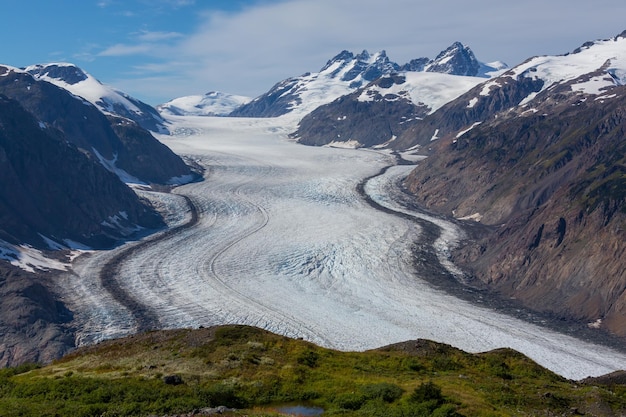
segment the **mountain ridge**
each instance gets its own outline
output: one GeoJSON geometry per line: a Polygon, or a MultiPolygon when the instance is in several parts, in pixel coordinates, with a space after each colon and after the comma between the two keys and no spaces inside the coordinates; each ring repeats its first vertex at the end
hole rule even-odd
{"type": "Polygon", "coordinates": [[[385,76],[401,72],[431,72],[470,76],[478,75],[488,77],[488,72],[503,69],[492,67],[477,60],[470,48],[456,41],[452,46],[442,51],[436,59],[420,58],[403,65],[391,61],[384,50],[373,54],[365,50],[357,54],[344,50],[331,59],[316,73],[307,73],[299,77],[291,77],[276,84],[266,93],[230,113],[231,117],[275,117],[292,113],[302,117],[320,106],[331,102],[385,76]]]}
{"type": "Polygon", "coordinates": [[[72,63],[49,63],[32,65],[22,69],[38,80],[43,80],[54,84],[91,103],[106,115],[116,116],[132,120],[145,129],[157,133],[168,134],[167,122],[161,116],[157,110],[146,104],[118,90],[103,84],[94,77],[72,63]]]}
{"type": "MultiPolygon", "coordinates": [[[[63,132],[65,138],[83,150],[96,156],[106,168],[115,173],[126,182],[134,182],[146,184],[155,183],[165,184],[171,181],[183,179],[192,180],[194,175],[181,159],[133,120],[105,111],[100,107],[62,87],[43,78],[36,78],[27,71],[7,66],[0,66],[0,93],[16,100],[40,121],[63,132]]],[[[81,81],[74,85],[79,85],[85,81],[81,81]]]]}

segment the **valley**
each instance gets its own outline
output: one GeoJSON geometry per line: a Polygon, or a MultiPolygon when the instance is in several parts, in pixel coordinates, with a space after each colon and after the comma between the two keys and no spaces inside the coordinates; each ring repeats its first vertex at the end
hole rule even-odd
{"type": "Polygon", "coordinates": [[[474,353],[510,346],[560,375],[573,379],[602,375],[624,367],[625,353],[579,340],[454,297],[435,288],[421,278],[436,271],[454,274],[460,272],[448,259],[450,250],[464,236],[461,228],[443,218],[424,215],[403,204],[397,181],[408,173],[412,166],[396,166],[377,176],[382,169],[394,164],[395,157],[384,151],[305,147],[287,139],[295,124],[288,116],[266,119],[238,118],[172,117],[171,134],[157,137],[179,155],[184,155],[205,168],[205,180],[177,187],[170,194],[139,190],[164,216],[170,230],[108,251],[89,251],[74,261],[73,271],[59,275],[57,285],[63,301],[74,314],[79,346],[154,328],[206,327],[223,324],[246,324],[340,350],[365,350],[416,338],[433,339],[474,353]],[[422,268],[413,259],[416,242],[427,242],[436,262],[427,259],[422,268]],[[362,187],[366,197],[387,210],[376,209],[358,192],[358,184],[372,176],[362,187]],[[103,286],[104,278],[115,275],[114,282],[103,286]]]}

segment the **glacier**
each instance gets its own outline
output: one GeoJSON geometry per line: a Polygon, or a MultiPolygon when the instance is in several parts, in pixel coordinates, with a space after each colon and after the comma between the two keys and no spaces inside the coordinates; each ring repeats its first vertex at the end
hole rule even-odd
{"type": "Polygon", "coordinates": [[[423,222],[434,225],[442,232],[432,245],[439,261],[451,274],[461,274],[447,257],[450,250],[465,235],[456,223],[421,213],[403,203],[398,185],[411,166],[393,166],[395,158],[386,151],[302,146],[288,139],[294,120],[284,117],[266,119],[171,116],[172,134],[157,137],[169,147],[206,168],[204,181],[177,187],[169,194],[137,189],[163,213],[173,233],[166,231],[109,251],[91,251],[74,260],[72,270],[61,274],[57,281],[64,301],[76,314],[79,345],[143,331],[150,327],[170,328],[236,324],[253,325],[291,337],[298,337],[331,348],[349,351],[370,349],[402,341],[423,338],[445,343],[475,353],[508,346],[519,351],[564,377],[575,379],[605,374],[621,368],[626,361],[626,354],[601,345],[590,343],[454,297],[426,282],[413,261],[413,245],[424,236],[423,222]],[[102,273],[111,262],[116,263],[114,277],[102,273]],[[109,279],[115,281],[113,287],[124,296],[111,292],[109,279]],[[136,312],[124,300],[133,300],[136,312]]]}

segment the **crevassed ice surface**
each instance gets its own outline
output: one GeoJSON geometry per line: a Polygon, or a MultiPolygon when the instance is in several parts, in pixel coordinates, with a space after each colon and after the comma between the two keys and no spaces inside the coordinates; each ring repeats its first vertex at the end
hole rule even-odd
{"type": "MultiPolygon", "coordinates": [[[[584,342],[460,300],[435,289],[420,279],[411,262],[411,244],[420,238],[420,227],[409,219],[371,208],[356,191],[356,184],[392,163],[391,156],[375,151],[307,147],[288,141],[285,134],[294,126],[286,126],[282,119],[249,119],[174,117],[173,135],[159,138],[179,154],[187,155],[206,167],[205,181],[178,187],[172,195],[146,193],[162,211],[169,213],[168,222],[173,226],[184,223],[190,215],[182,195],[190,197],[199,211],[199,222],[193,227],[143,246],[119,265],[119,287],[155,313],[162,328],[192,327],[234,323],[252,325],[293,337],[300,337],[327,347],[345,350],[364,350],[411,339],[426,338],[475,352],[510,346],[565,377],[576,379],[608,373],[625,366],[626,354],[584,342]]],[[[102,288],[98,273],[105,261],[139,243],[132,243],[112,251],[94,252],[75,261],[73,271],[62,277],[65,300],[72,308],[80,325],[79,343],[86,343],[129,334],[138,329],[133,315],[102,288]]],[[[395,203],[395,181],[408,173],[407,167],[396,167],[367,183],[365,190],[379,204],[412,216],[425,217],[395,203]]],[[[444,231],[434,245],[445,266],[454,271],[454,265],[445,264],[447,248],[461,237],[461,232],[451,223],[428,217],[444,231]]]]}

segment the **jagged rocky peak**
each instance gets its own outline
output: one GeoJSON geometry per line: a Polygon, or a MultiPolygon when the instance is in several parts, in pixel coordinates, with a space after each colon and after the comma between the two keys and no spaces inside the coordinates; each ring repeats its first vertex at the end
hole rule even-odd
{"type": "Polygon", "coordinates": [[[471,75],[488,78],[494,76],[496,70],[503,69],[501,65],[497,67],[477,61],[471,50],[460,43],[455,43],[439,55],[437,59],[417,58],[402,66],[390,60],[384,50],[372,54],[365,50],[358,54],[344,50],[329,60],[319,72],[291,78],[279,82],[268,92],[234,110],[229,116],[244,117],[276,117],[296,110],[303,115],[310,113],[317,107],[329,103],[343,95],[349,94],[360,88],[362,88],[381,77],[401,72],[422,72],[426,71],[457,75],[471,75]]]}
{"type": "Polygon", "coordinates": [[[401,71],[423,72],[426,66],[430,61],[430,59],[425,57],[414,59],[413,59],[408,63],[401,66],[401,71]]]}
{"type": "Polygon", "coordinates": [[[325,66],[321,69],[322,72],[326,70],[332,66],[333,64],[338,62],[341,63],[346,63],[351,61],[355,58],[353,53],[346,50],[343,50],[338,54],[327,62],[325,66]]]}
{"type": "Polygon", "coordinates": [[[390,61],[384,50],[374,54],[370,54],[367,50],[363,50],[360,54],[355,55],[351,52],[344,50],[327,62],[320,72],[322,73],[330,71],[330,77],[333,78],[340,76],[341,81],[352,81],[356,79],[360,76],[366,81],[372,81],[383,75],[400,70],[400,67],[395,63],[390,61]]]}
{"type": "Polygon", "coordinates": [[[27,67],[25,70],[36,78],[46,77],[63,81],[71,85],[79,83],[88,79],[89,77],[83,70],[72,64],[66,63],[55,63],[44,65],[40,64],[27,67]]]}
{"type": "Polygon", "coordinates": [[[457,41],[445,50],[440,53],[435,59],[427,64],[424,70],[427,72],[448,73],[446,74],[473,76],[478,75],[481,65],[470,48],[457,41]]]}

